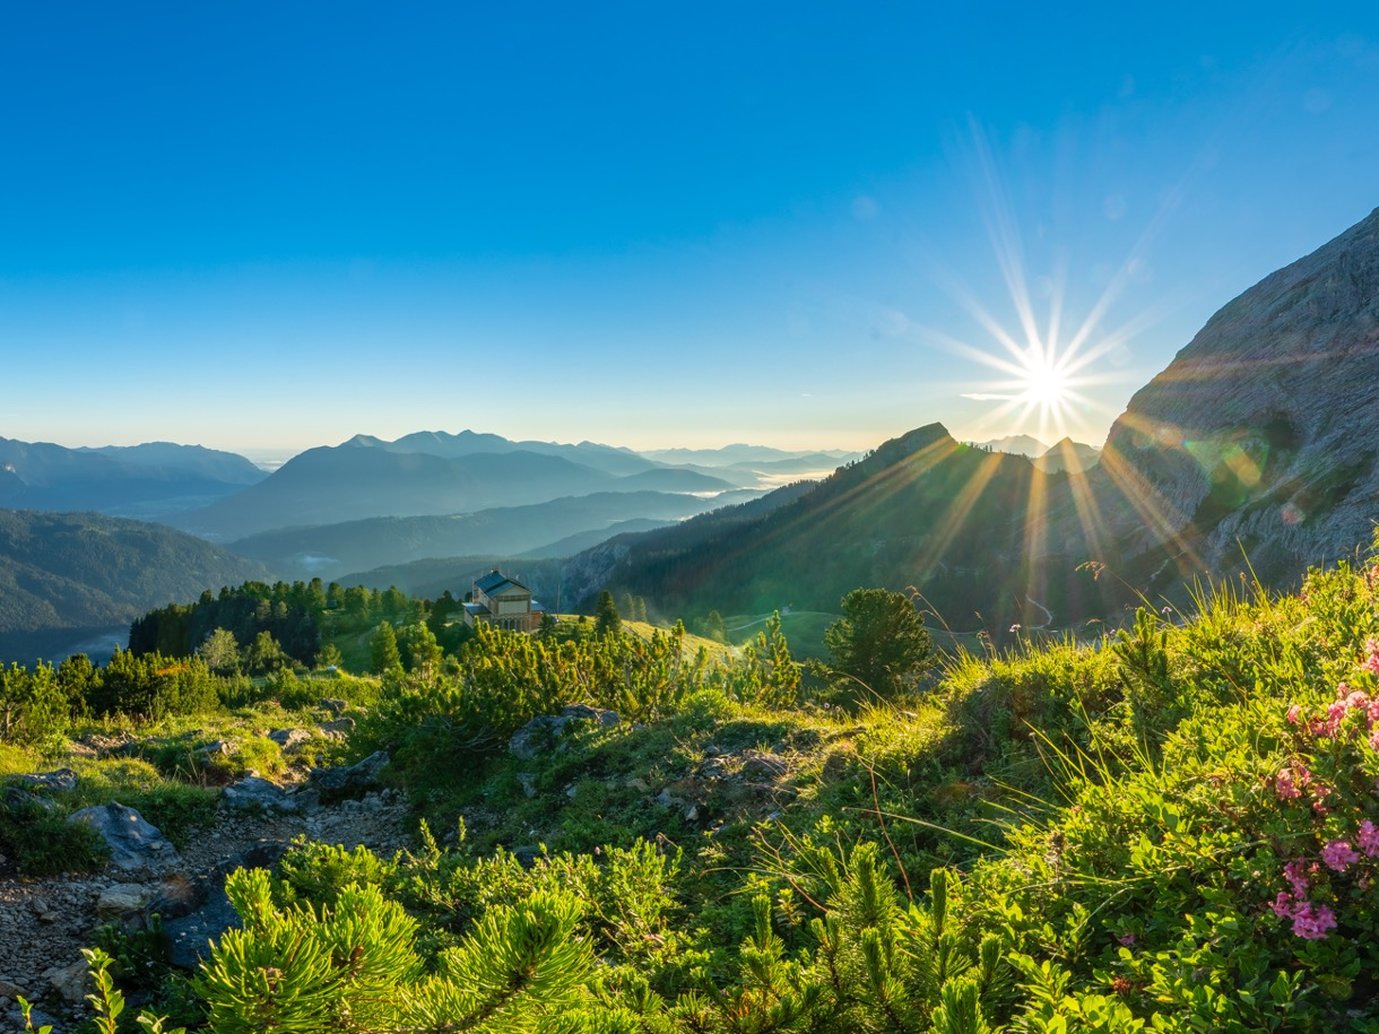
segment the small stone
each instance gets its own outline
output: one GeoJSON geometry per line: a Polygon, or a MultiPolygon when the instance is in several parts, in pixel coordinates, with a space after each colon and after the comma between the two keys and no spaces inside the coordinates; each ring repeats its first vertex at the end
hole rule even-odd
{"type": "Polygon", "coordinates": [[[565,794],[568,798],[573,799],[577,796],[578,789],[577,785],[572,783],[565,788],[565,794]]]}
{"type": "Polygon", "coordinates": [[[28,998],[26,991],[19,985],[5,977],[0,976],[0,996],[11,999],[14,999],[21,996],[28,998]]]}
{"type": "Polygon", "coordinates": [[[288,798],[282,789],[269,781],[256,776],[247,776],[237,782],[225,788],[223,799],[228,806],[236,810],[251,810],[261,808],[266,811],[293,812],[298,810],[297,804],[288,798]]]}
{"type": "Polygon", "coordinates": [[[119,916],[139,912],[151,899],[152,895],[148,888],[142,884],[118,883],[109,886],[102,890],[96,902],[97,913],[110,916],[119,916]]]}
{"type": "Polygon", "coordinates": [[[684,819],[688,822],[697,822],[700,816],[698,804],[691,804],[683,811],[684,819]]]}
{"type": "Polygon", "coordinates": [[[345,796],[366,791],[377,787],[383,770],[388,766],[390,758],[388,752],[378,751],[353,765],[312,770],[312,780],[326,798],[345,796]]]}
{"type": "Polygon", "coordinates": [[[788,770],[788,764],[782,759],[774,755],[760,752],[750,752],[746,754],[742,772],[745,777],[770,780],[784,775],[788,770]]]}
{"type": "Polygon", "coordinates": [[[512,851],[513,856],[523,868],[530,869],[534,867],[537,861],[542,855],[541,849],[535,846],[519,846],[512,851]]]}
{"type": "Polygon", "coordinates": [[[21,775],[12,777],[13,781],[24,786],[35,789],[41,789],[53,792],[68,792],[76,788],[78,780],[77,774],[71,768],[63,768],[52,772],[21,775]]]}
{"type": "Polygon", "coordinates": [[[82,959],[66,966],[49,968],[43,975],[54,992],[68,1004],[77,1005],[84,1003],[90,982],[87,963],[82,959]]]}
{"type": "Polygon", "coordinates": [[[722,778],[728,775],[730,767],[729,759],[721,756],[710,756],[700,765],[700,774],[706,778],[715,779],[722,778]]]}
{"type": "MultiPolygon", "coordinates": [[[[34,1029],[41,1030],[46,1027],[50,1027],[54,1030],[58,1030],[58,1020],[46,1012],[36,1007],[31,1009],[30,1020],[34,1029]]],[[[10,1011],[7,1018],[14,1020],[16,1030],[20,1029],[19,1025],[22,1021],[17,1006],[10,1011]]]]}
{"type": "Polygon", "coordinates": [[[534,773],[524,772],[518,772],[516,777],[524,795],[528,798],[533,798],[537,796],[536,779],[534,773]]]}
{"type": "Polygon", "coordinates": [[[324,735],[331,738],[343,738],[353,731],[356,725],[355,718],[346,716],[319,724],[319,728],[324,735]]]}
{"type": "Polygon", "coordinates": [[[602,727],[610,727],[619,724],[621,719],[616,712],[583,704],[566,706],[557,715],[542,715],[533,719],[513,734],[509,741],[509,753],[521,760],[531,760],[540,754],[560,745],[559,741],[565,736],[572,722],[592,722],[602,727]]]}
{"type": "Polygon", "coordinates": [[[278,745],[284,752],[288,753],[297,751],[312,739],[312,735],[308,730],[301,728],[271,730],[268,734],[268,738],[278,745]]]}
{"type": "Polygon", "coordinates": [[[626,788],[644,792],[649,790],[649,786],[644,779],[634,776],[626,779],[623,784],[626,788]]]}
{"type": "Polygon", "coordinates": [[[234,754],[238,746],[233,740],[216,740],[197,749],[194,756],[198,763],[204,766],[220,759],[227,758],[234,754]]]}

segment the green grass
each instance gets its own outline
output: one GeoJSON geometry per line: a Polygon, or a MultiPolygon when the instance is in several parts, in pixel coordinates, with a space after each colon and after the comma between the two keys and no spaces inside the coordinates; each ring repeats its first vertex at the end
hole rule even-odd
{"type": "MultiPolygon", "coordinates": [[[[782,632],[786,635],[793,656],[799,659],[811,658],[823,660],[828,658],[829,653],[824,643],[824,633],[829,626],[841,618],[842,614],[816,611],[798,611],[781,615],[782,632]]],[[[755,615],[736,615],[723,619],[730,639],[737,647],[752,641],[763,628],[771,614],[755,615]]]]}
{"type": "MultiPolygon", "coordinates": [[[[733,652],[729,646],[688,632],[683,637],[682,653],[688,658],[695,656],[702,647],[711,659],[726,660],[732,658],[733,652]]],[[[658,632],[663,634],[669,631],[667,627],[647,622],[622,620],[621,624],[624,630],[646,639],[658,632]]]]}

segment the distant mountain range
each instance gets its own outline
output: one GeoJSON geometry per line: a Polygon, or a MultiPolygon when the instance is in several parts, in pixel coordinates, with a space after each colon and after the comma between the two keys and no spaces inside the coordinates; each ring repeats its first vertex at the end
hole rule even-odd
{"type": "Polygon", "coordinates": [[[263,481],[199,511],[177,515],[176,526],[215,539],[226,540],[273,530],[387,516],[437,516],[468,513],[500,506],[528,505],[561,497],[604,492],[636,492],[648,490],[710,493],[735,489],[733,482],[692,471],[646,465],[636,473],[613,473],[560,455],[522,450],[442,456],[369,446],[355,438],[341,446],[314,448],[294,457],[263,481]]]}
{"type": "Polygon", "coordinates": [[[57,511],[89,511],[159,520],[186,509],[200,507],[253,485],[268,476],[244,457],[202,447],[158,442],[129,447],[69,448],[47,443],[32,443],[0,438],[0,507],[57,511]]]}
{"type": "Polygon", "coordinates": [[[654,461],[672,464],[695,464],[708,467],[743,466],[755,468],[761,464],[780,463],[786,461],[805,461],[810,465],[808,469],[830,469],[859,457],[859,453],[842,450],[802,451],[781,450],[771,447],[737,443],[714,449],[674,448],[642,451],[641,455],[654,461]]]}
{"type": "Polygon", "coordinates": [[[571,445],[530,440],[513,441],[495,434],[464,430],[458,433],[427,431],[412,433],[390,442],[366,435],[356,435],[341,447],[371,448],[401,454],[422,454],[451,459],[482,454],[505,454],[524,452],[561,457],[577,464],[615,475],[632,475],[652,469],[659,465],[628,449],[586,442],[571,445]]]}
{"type": "MultiPolygon", "coordinates": [[[[653,519],[660,526],[757,493],[732,490],[712,498],[652,491],[597,492],[523,506],[494,508],[463,515],[384,517],[313,527],[265,532],[230,543],[228,548],[294,578],[319,576],[327,580],[356,572],[428,558],[480,555],[516,556],[540,549],[546,555],[567,556],[629,528],[619,527],[639,519],[653,519]],[[556,540],[566,540],[565,552],[549,552],[556,540]]],[[[633,478],[663,473],[653,470],[633,478]]]]}
{"type": "Polygon", "coordinates": [[[1099,462],[1100,450],[1085,444],[1076,442],[1066,437],[1033,459],[1035,466],[1046,473],[1054,473],[1067,471],[1080,472],[1089,470],[1099,462]]]}
{"type": "Polygon", "coordinates": [[[976,447],[990,451],[1002,452],[1013,455],[1022,455],[1032,459],[1043,455],[1049,451],[1049,446],[1035,437],[1025,434],[1018,434],[990,440],[970,443],[976,447]]]}
{"type": "MultiPolygon", "coordinates": [[[[814,469],[821,456],[767,449],[751,453],[765,473],[721,464],[667,463],[607,445],[511,441],[496,435],[421,431],[390,442],[361,434],[337,446],[307,450],[268,475],[240,455],[166,443],[78,449],[0,439],[0,510],[13,532],[0,586],[6,590],[0,622],[0,657],[27,658],[99,626],[105,633],[146,609],[248,578],[332,578],[438,558],[495,555],[537,565],[588,548],[611,536],[660,527],[726,504],[753,498],[799,466],[814,469]],[[232,541],[239,558],[164,527],[145,526],[137,549],[129,526],[122,526],[124,539],[107,537],[108,563],[103,567],[57,532],[66,522],[91,539],[102,526],[94,516],[55,516],[70,510],[146,516],[220,542],[232,541]]],[[[741,461],[743,453],[730,451],[713,459],[741,461]]]]}
{"type": "MultiPolygon", "coordinates": [[[[543,556],[465,556],[421,560],[401,565],[392,565],[344,577],[339,581],[347,585],[358,584],[381,588],[394,585],[408,592],[433,598],[448,589],[456,593],[467,591],[474,578],[498,567],[530,588],[544,602],[570,609],[598,588],[592,588],[598,564],[586,567],[580,559],[593,554],[585,553],[571,559],[543,556]]],[[[696,540],[715,531],[752,521],[801,497],[814,486],[802,481],[749,501],[716,509],[675,526],[685,528],[696,540]]],[[[615,555],[623,551],[623,543],[643,540],[640,535],[622,535],[608,540],[607,549],[615,555]]]]}
{"type": "Polygon", "coordinates": [[[1099,461],[1100,452],[1098,448],[1065,437],[1050,447],[1033,436],[1021,434],[970,444],[985,450],[1025,456],[1031,459],[1039,469],[1047,473],[1066,471],[1083,471],[1089,469],[1099,461]]]}

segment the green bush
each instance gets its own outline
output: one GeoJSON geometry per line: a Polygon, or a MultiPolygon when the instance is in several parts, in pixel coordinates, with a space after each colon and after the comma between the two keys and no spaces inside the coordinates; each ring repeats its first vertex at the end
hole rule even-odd
{"type": "Polygon", "coordinates": [[[198,786],[168,783],[137,792],[124,794],[120,802],[137,810],[145,819],[164,833],[179,850],[186,848],[196,834],[214,825],[218,799],[215,792],[198,786]]]}
{"type": "Polygon", "coordinates": [[[85,824],[68,822],[64,814],[35,803],[11,804],[0,800],[0,847],[5,855],[13,859],[19,872],[24,876],[43,877],[72,872],[96,872],[105,865],[109,857],[109,848],[97,832],[85,824]]]}
{"type": "Polygon", "coordinates": [[[382,886],[394,872],[394,866],[378,857],[361,845],[351,851],[339,845],[300,841],[283,856],[279,864],[278,878],[280,890],[278,897],[287,902],[303,900],[319,905],[334,905],[342,891],[349,886],[382,886]]]}

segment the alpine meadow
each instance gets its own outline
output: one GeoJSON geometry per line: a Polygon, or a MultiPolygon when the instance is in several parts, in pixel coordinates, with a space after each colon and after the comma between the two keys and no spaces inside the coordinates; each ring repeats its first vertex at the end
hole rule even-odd
{"type": "Polygon", "coordinates": [[[0,1030],[37,1034],[1103,1034],[1379,1031],[1379,208],[1379,20],[1371,5],[1111,8],[985,2],[959,10],[808,4],[479,8],[311,3],[13,9],[0,36],[0,100],[11,158],[0,167],[0,353],[6,389],[0,436],[0,1030]]]}

